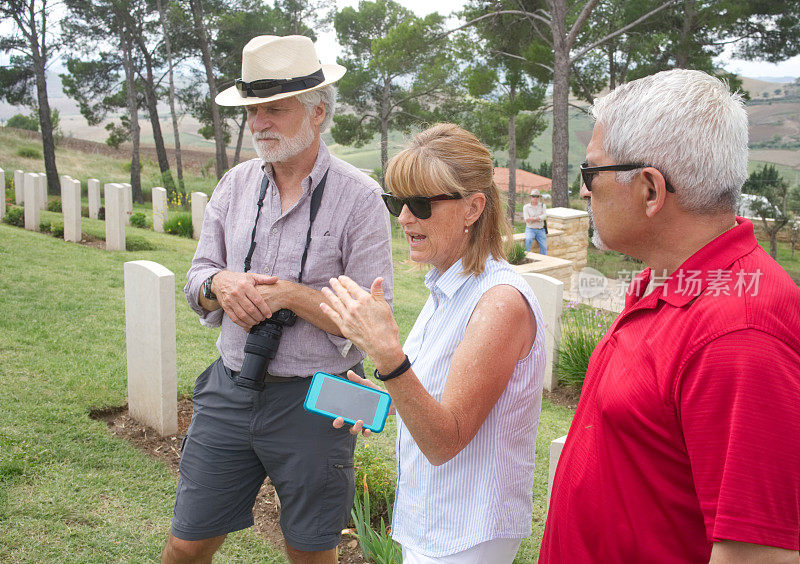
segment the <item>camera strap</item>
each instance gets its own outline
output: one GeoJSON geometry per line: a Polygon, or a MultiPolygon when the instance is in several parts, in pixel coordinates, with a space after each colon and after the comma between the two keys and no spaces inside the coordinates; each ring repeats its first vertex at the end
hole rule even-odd
{"type": "MultiPolygon", "coordinates": [[[[312,191],[310,207],[310,220],[306,238],[306,242],[301,260],[300,271],[298,277],[298,283],[302,283],[302,277],[311,239],[311,231],[313,223],[319,209],[327,178],[328,171],[327,169],[319,183],[312,191]]],[[[244,272],[248,272],[251,267],[251,261],[256,245],[255,237],[258,221],[268,185],[269,181],[267,175],[265,174],[261,184],[259,196],[257,203],[257,212],[251,236],[251,242],[249,250],[244,262],[244,272]]]]}

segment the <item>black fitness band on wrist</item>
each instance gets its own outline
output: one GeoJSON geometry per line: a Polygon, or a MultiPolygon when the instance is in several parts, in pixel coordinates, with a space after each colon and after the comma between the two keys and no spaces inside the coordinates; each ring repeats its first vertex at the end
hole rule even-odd
{"type": "Polygon", "coordinates": [[[385,376],[380,374],[376,368],[374,372],[374,377],[381,381],[387,381],[397,377],[409,370],[411,367],[411,362],[406,354],[404,361],[394,370],[385,376]]]}

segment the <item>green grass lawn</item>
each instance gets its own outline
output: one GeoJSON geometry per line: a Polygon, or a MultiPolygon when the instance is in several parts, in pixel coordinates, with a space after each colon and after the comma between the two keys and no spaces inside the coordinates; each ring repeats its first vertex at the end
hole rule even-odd
{"type": "MultiPolygon", "coordinates": [[[[105,423],[89,418],[91,410],[126,404],[126,380],[123,263],[132,260],[154,260],[175,273],[178,368],[178,394],[189,395],[197,374],[218,355],[214,344],[218,331],[202,327],[186,305],[182,290],[196,243],[192,240],[129,227],[128,235],[137,234],[153,244],[156,250],[136,252],[111,252],[70,243],[46,235],[0,224],[0,423],[0,562],[101,562],[114,561],[139,562],[156,560],[169,528],[176,478],[166,467],[108,432],[105,423]]],[[[550,439],[565,434],[573,412],[544,403],[537,443],[537,466],[534,493],[534,535],[523,543],[518,562],[535,562],[543,527],[550,439]]],[[[428,295],[422,281],[425,271],[409,265],[406,245],[395,229],[395,312],[404,339],[428,295]]],[[[230,535],[217,561],[250,561],[283,562],[283,556],[250,530],[230,535]]],[[[393,461],[394,423],[390,422],[385,433],[368,439],[388,459],[393,461]]],[[[103,221],[83,219],[83,230],[101,237],[104,233],[103,221]]],[[[60,213],[42,212],[42,219],[59,220],[60,213]]]]}

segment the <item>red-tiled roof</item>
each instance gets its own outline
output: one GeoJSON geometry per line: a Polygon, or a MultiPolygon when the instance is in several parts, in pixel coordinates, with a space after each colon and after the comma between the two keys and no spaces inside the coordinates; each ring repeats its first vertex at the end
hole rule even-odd
{"type": "MultiPolygon", "coordinates": [[[[552,180],[548,178],[524,170],[516,169],[516,193],[522,193],[529,192],[535,188],[547,193],[551,190],[552,180]]],[[[504,167],[494,167],[494,180],[497,186],[500,191],[508,191],[509,181],[509,169],[504,167]]]]}

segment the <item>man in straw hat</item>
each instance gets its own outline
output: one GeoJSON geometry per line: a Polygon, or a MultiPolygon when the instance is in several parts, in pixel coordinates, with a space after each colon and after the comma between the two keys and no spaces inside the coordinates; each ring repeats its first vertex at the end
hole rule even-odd
{"type": "Polygon", "coordinates": [[[243,47],[242,74],[234,86],[217,95],[216,104],[245,107],[257,158],[236,166],[220,180],[206,209],[203,228],[185,288],[186,298],[204,325],[222,327],[217,343],[221,357],[199,376],[195,385],[193,418],[182,447],[181,472],[170,536],[162,555],[163,562],[209,562],[227,534],[253,525],[252,505],[265,478],[269,476],[282,502],[281,525],[291,562],[335,562],[340,532],[348,521],[354,494],[354,436],[346,429],[334,429],[328,420],[302,409],[310,378],[317,370],[342,375],[350,368],[363,375],[363,353],[343,337],[318,306],[324,299],[319,290],[333,277],[346,274],[367,289],[376,277],[383,277],[388,297],[393,293],[388,214],[381,200],[380,186],[355,168],[331,155],[319,135],[332,121],[336,93],[333,85],[346,71],[339,65],[320,65],[311,39],[300,36],[259,36],[243,47]],[[264,370],[250,370],[251,348],[245,349],[262,327],[278,328],[277,353],[264,370]]]}

